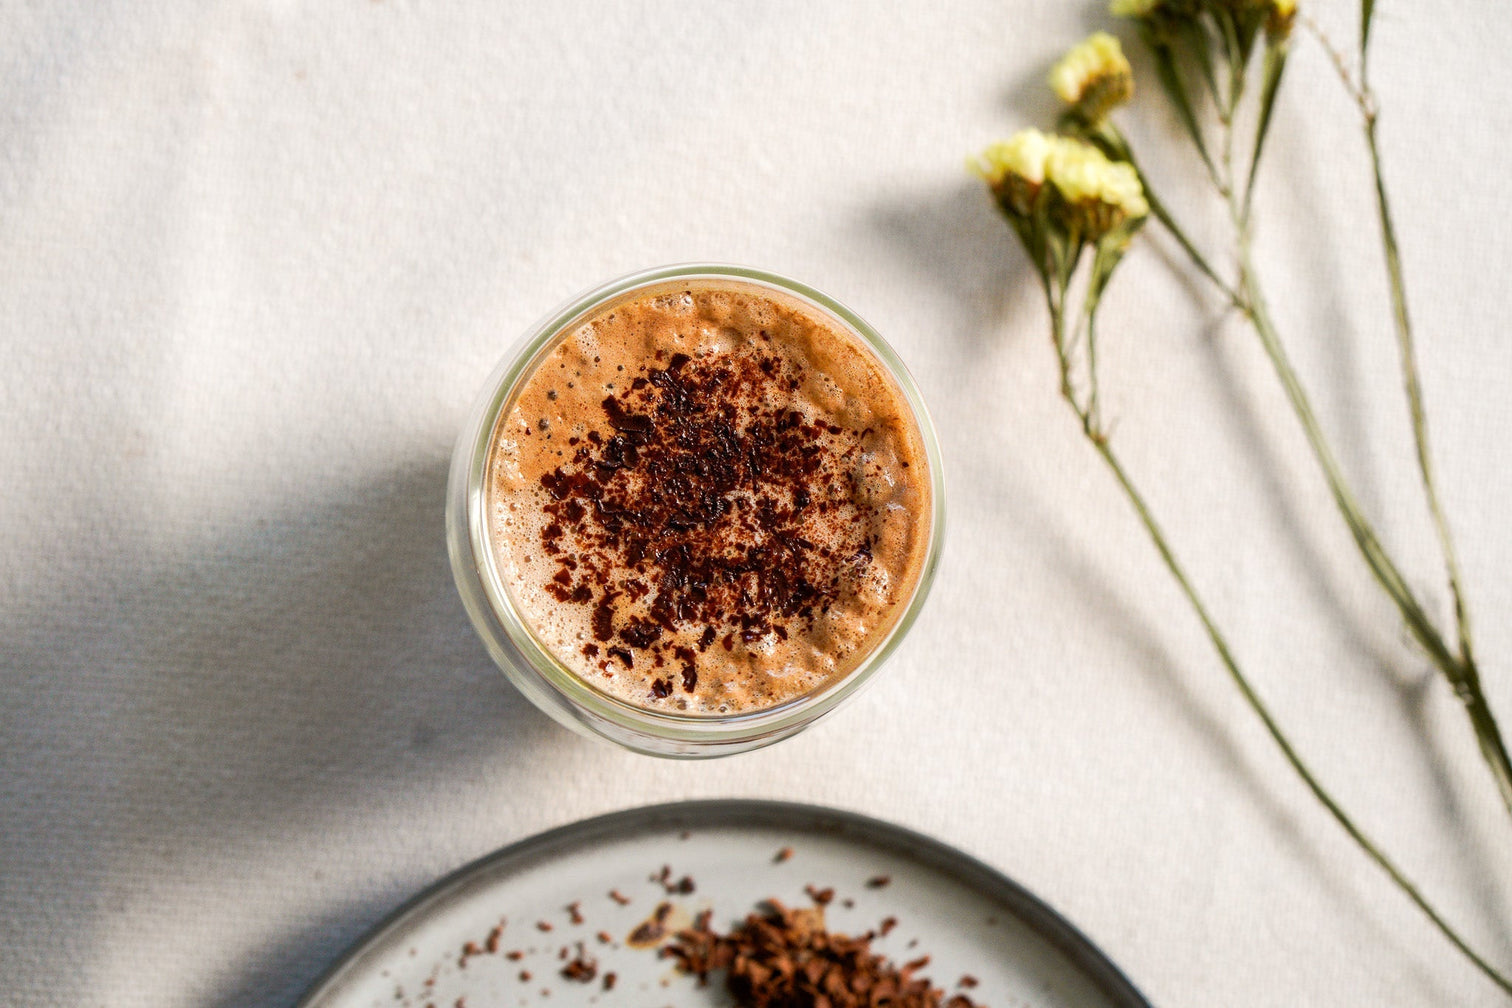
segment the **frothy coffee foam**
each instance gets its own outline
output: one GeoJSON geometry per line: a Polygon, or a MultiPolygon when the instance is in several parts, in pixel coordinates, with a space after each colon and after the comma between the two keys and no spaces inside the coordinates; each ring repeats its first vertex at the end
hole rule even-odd
{"type": "Polygon", "coordinates": [[[903,395],[869,350],[839,324],[755,284],[724,282],[645,289],[603,309],[543,352],[496,426],[487,472],[489,533],[498,569],[524,621],[548,650],[592,686],[638,706],[695,716],[753,711],[795,699],[852,670],[896,623],[918,583],[928,540],[932,499],[922,438],[903,395]]]}

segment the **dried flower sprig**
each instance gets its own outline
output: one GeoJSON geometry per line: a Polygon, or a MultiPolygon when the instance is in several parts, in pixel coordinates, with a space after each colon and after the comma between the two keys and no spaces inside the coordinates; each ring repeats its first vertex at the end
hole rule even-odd
{"type": "Polygon", "coordinates": [[[1095,315],[1101,295],[1131,240],[1150,212],[1138,174],[1131,164],[1112,160],[1088,140],[1027,130],[988,148],[968,166],[987,183],[1005,217],[1015,229],[1042,281],[1061,367],[1062,393],[1082,419],[1084,430],[1098,442],[1107,442],[1101,427],[1097,385],[1095,315]],[[1068,303],[1075,271],[1090,249],[1090,276],[1071,329],[1066,327],[1068,303]],[[1085,389],[1077,388],[1078,371],[1086,377],[1085,389]],[[1079,346],[1085,357],[1086,367],[1077,367],[1079,346]]]}
{"type": "Polygon", "coordinates": [[[1100,32],[1070,50],[1051,72],[1050,85],[1067,105],[1056,136],[1026,130],[984,152],[973,164],[1021,240],[1042,281],[1060,370],[1062,396],[1132,504],[1165,564],[1192,606],[1231,678],[1306,786],[1361,848],[1464,955],[1502,990],[1512,995],[1512,982],[1471,948],[1319,782],[1256,692],[1110,442],[1099,409],[1096,316],[1102,293],[1146,214],[1157,218],[1259,336],[1364,562],[1398,608],[1415,640],[1446,677],[1466,708],[1476,737],[1508,808],[1512,810],[1512,764],[1479,682],[1455,552],[1434,480],[1404,280],[1376,142],[1376,103],[1364,73],[1373,0],[1363,0],[1359,82],[1352,81],[1341,59],[1334,60],[1361,113],[1371,157],[1395,326],[1423,488],[1441,547],[1454,606],[1455,647],[1450,646],[1389,556],[1340,470],[1267,309],[1250,249],[1250,218],[1257,173],[1297,19],[1295,0],[1111,0],[1113,14],[1137,19],[1161,81],[1213,183],[1229,207],[1238,265],[1237,281],[1225,281],[1150,190],[1127,142],[1107,116],[1133,95],[1133,75],[1116,38],[1100,32]],[[1259,104],[1242,178],[1237,170],[1233,139],[1256,48],[1263,50],[1259,104]],[[1202,87],[1216,110],[1219,128],[1216,160],[1196,114],[1193,91],[1202,87]],[[1080,307],[1070,306],[1074,276],[1083,260],[1091,260],[1080,307]]]}
{"type": "Polygon", "coordinates": [[[1135,19],[1142,39],[1154,58],[1158,80],[1174,107],[1216,187],[1226,195],[1242,189],[1242,219],[1247,220],[1254,182],[1287,55],[1296,11],[1295,0],[1112,0],[1109,10],[1116,16],[1135,19]],[[1235,116],[1245,94],[1250,64],[1258,39],[1264,38],[1261,102],[1245,180],[1240,187],[1231,170],[1235,116]],[[1219,160],[1211,155],[1209,140],[1196,112],[1203,90],[1214,105],[1222,130],[1219,160]],[[1189,85],[1185,66],[1196,66],[1196,81],[1189,85]]]}
{"type": "MultiPolygon", "coordinates": [[[[1512,813],[1512,758],[1482,687],[1456,551],[1435,478],[1403,272],[1377,141],[1377,104],[1366,75],[1369,34],[1374,5],[1368,0],[1363,4],[1359,81],[1352,80],[1336,53],[1329,53],[1359,111],[1370,158],[1399,358],[1420,479],[1442,557],[1454,616],[1449,630],[1441,629],[1390,555],[1341,470],[1270,315],[1252,255],[1249,228],[1254,183],[1297,16],[1295,0],[1169,0],[1137,5],[1114,0],[1111,10],[1138,18],[1141,32],[1156,58],[1164,90],[1177,108],[1190,107],[1189,89],[1214,78],[1204,71],[1194,83],[1178,72],[1174,57],[1184,54],[1199,66],[1212,67],[1214,39],[1237,37],[1245,47],[1237,51],[1225,44],[1219,57],[1235,83],[1225,90],[1212,89],[1222,133],[1221,160],[1212,177],[1230,209],[1239,275],[1234,283],[1223,280],[1159,201],[1150,195],[1152,211],[1198,267],[1253,327],[1288,397],[1335,502],[1368,569],[1399,612],[1410,634],[1460,699],[1504,805],[1512,813]],[[1232,138],[1245,72],[1262,27],[1265,39],[1262,90],[1243,190],[1234,185],[1232,138]]],[[[1135,164],[1126,142],[1108,122],[1095,124],[1095,134],[1107,149],[1135,164]]],[[[1205,163],[1208,159],[1201,129],[1193,121],[1188,128],[1205,163]]]]}

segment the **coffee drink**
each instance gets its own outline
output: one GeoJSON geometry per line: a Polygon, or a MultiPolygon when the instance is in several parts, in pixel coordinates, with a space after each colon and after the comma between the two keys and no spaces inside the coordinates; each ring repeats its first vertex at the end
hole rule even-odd
{"type": "Polygon", "coordinates": [[[544,649],[594,689],[639,708],[692,717],[717,717],[771,709],[812,693],[848,675],[890,635],[915,595],[929,557],[935,490],[920,424],[899,384],[866,343],[840,320],[780,290],[731,278],[679,280],[637,289],[605,303],[542,347],[499,412],[488,449],[483,487],[488,543],[498,575],[519,616],[544,649]]]}

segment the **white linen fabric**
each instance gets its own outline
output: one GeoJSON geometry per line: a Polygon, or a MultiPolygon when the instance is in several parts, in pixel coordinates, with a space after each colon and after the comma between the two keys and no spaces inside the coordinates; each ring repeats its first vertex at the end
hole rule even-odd
{"type": "MultiPolygon", "coordinates": [[[[0,4],[0,686],[0,973],[12,1004],[75,1006],[286,1005],[372,923],[435,877],[513,839],[609,809],[700,796],[762,796],[842,806],[932,833],[1001,868],[1066,913],[1160,1005],[1497,1005],[1501,998],[1355,849],[1298,782],[1239,698],[1126,503],[1058,399],[1041,295],[1014,238],[961,161],[992,140],[1056,115],[1044,78],[1058,52],[1109,20],[1097,4],[1033,0],[711,4],[168,0],[47,4],[0,4]],[[481,380],[529,322],[574,292],[642,266],[701,259],[758,265],[816,284],[868,318],[907,359],[934,410],[948,466],[949,543],[929,607],[888,670],[856,701],[794,741],[714,763],[657,762],[576,737],[537,714],[490,665],[455,596],[445,556],[441,505],[451,444],[481,380]]],[[[1151,226],[1120,269],[1100,316],[1113,439],[1258,685],[1323,779],[1479,949],[1512,970],[1512,832],[1454,699],[1413,650],[1359,563],[1257,343],[1151,226]]],[[[1510,18],[1500,4],[1380,1],[1372,68],[1420,343],[1432,435],[1493,704],[1512,723],[1512,539],[1505,526],[1512,342],[1506,338],[1510,18]]],[[[1413,465],[1363,147],[1354,113],[1321,46],[1300,28],[1259,193],[1258,255],[1284,334],[1363,503],[1439,617],[1447,594],[1413,465]]],[[[1138,54],[1139,96],[1117,115],[1168,201],[1217,249],[1224,218],[1138,54]]],[[[1317,5],[1327,33],[1347,49],[1358,4],[1317,5]]]]}

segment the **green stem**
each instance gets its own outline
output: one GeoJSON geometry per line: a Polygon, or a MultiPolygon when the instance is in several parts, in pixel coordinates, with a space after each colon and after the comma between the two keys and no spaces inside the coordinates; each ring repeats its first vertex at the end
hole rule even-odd
{"type": "Polygon", "coordinates": [[[1066,288],[1066,283],[1058,278],[1053,282],[1046,273],[1044,285],[1047,305],[1052,324],[1052,334],[1059,364],[1060,378],[1060,390],[1062,397],[1080,411],[1071,382],[1072,371],[1064,328],[1064,315],[1061,302],[1066,288]]]}
{"type": "Polygon", "coordinates": [[[1065,352],[1064,313],[1047,288],[1047,300],[1052,309],[1052,328],[1062,374],[1062,396],[1080,421],[1084,433],[1120,485],[1168,569],[1199,618],[1224,667],[1248,704],[1299,778],[1354,841],[1462,954],[1499,988],[1512,996],[1512,982],[1490,965],[1439,914],[1390,858],[1357,826],[1303,760],[1243,672],[1228,643],[1176,557],[1160,525],[1113,450],[1105,433],[1096,423],[1088,408],[1077,402],[1070,390],[1070,359],[1065,352]]]}
{"type": "Polygon", "coordinates": [[[1102,432],[1102,423],[1098,387],[1097,342],[1095,328],[1096,312],[1108,279],[1120,253],[1112,250],[1106,242],[1098,242],[1094,247],[1091,276],[1082,304],[1082,324],[1085,330],[1088,380],[1090,395],[1087,411],[1091,429],[1102,432]]]}
{"type": "Polygon", "coordinates": [[[1377,133],[1377,105],[1367,77],[1368,41],[1373,2],[1365,0],[1362,10],[1359,80],[1352,77],[1341,53],[1316,23],[1304,16],[1303,23],[1327,54],[1340,82],[1356,106],[1361,118],[1371,164],[1378,216],[1398,347],[1421,481],[1443,557],[1453,604],[1460,651],[1467,664],[1473,665],[1473,649],[1470,638],[1469,621],[1456,552],[1437,490],[1430,449],[1412,326],[1407,306],[1405,277],[1385,183],[1377,133]]]}
{"type": "Polygon", "coordinates": [[[1244,93],[1247,58],[1238,38],[1237,29],[1230,14],[1220,12],[1215,15],[1223,38],[1229,75],[1229,80],[1225,102],[1220,118],[1223,129],[1221,160],[1224,182],[1220,189],[1224,196],[1232,200],[1236,187],[1236,181],[1233,165],[1233,141],[1237,112],[1244,93]]]}
{"type": "Polygon", "coordinates": [[[1177,223],[1163,203],[1157,197],[1143,174],[1131,158],[1130,163],[1140,175],[1144,188],[1144,194],[1152,215],[1158,220],[1175,239],[1198,269],[1227,296],[1232,304],[1239,305],[1238,293],[1224,280],[1218,274],[1177,223]]]}
{"type": "MultiPolygon", "coordinates": [[[[1240,283],[1237,291],[1220,278],[1147,187],[1152,212],[1175,237],[1197,267],[1251,323],[1287,395],[1336,504],[1368,568],[1398,610],[1413,637],[1450,684],[1466,711],[1483,757],[1490,770],[1504,805],[1512,813],[1512,759],[1483,689],[1470,638],[1457,560],[1434,482],[1401,264],[1383,184],[1368,92],[1357,91],[1360,107],[1367,123],[1395,315],[1421,474],[1448,571],[1458,633],[1458,654],[1451,649],[1388,554],[1338,466],[1303,387],[1269,315],[1252,258],[1247,213],[1233,189],[1225,193],[1240,257],[1240,283]]],[[[1232,171],[1232,151],[1225,135],[1221,162],[1226,175],[1232,171]]],[[[1233,129],[1224,123],[1226,135],[1233,129]]]]}
{"type": "Polygon", "coordinates": [[[1344,477],[1318,422],[1307,394],[1275,329],[1256,277],[1247,242],[1241,242],[1241,284],[1247,317],[1256,332],[1295,413],[1335,502],[1368,566],[1381,586],[1401,611],[1415,639],[1437,664],[1454,664],[1455,659],[1411,592],[1406,581],[1384,548],[1344,477]]]}
{"type": "MultiPolygon", "coordinates": [[[[1088,138],[1095,143],[1111,158],[1127,162],[1139,178],[1150,212],[1170,233],[1197,268],[1229,298],[1230,302],[1238,306],[1238,293],[1219,275],[1176,221],[1164,203],[1158,197],[1133,153],[1132,148],[1114,124],[1106,120],[1088,132],[1088,138]]],[[[1215,169],[1210,175],[1216,187],[1222,188],[1215,169]]]]}
{"type": "Polygon", "coordinates": [[[1373,114],[1365,116],[1365,130],[1374,174],[1377,203],[1405,391],[1408,402],[1421,481],[1443,556],[1457,624],[1461,654],[1468,660],[1472,652],[1468,615],[1462,589],[1459,565],[1446,517],[1439,498],[1427,434],[1427,426],[1413,332],[1407,305],[1403,269],[1383,177],[1376,133],[1376,118],[1373,114]]]}
{"type": "Polygon", "coordinates": [[[1470,620],[1464,595],[1457,554],[1438,492],[1429,443],[1414,336],[1407,304],[1405,279],[1385,185],[1376,131],[1377,119],[1368,101],[1361,108],[1372,167],[1400,361],[1421,482],[1442,555],[1453,607],[1459,654],[1453,668],[1441,666],[1467,710],[1483,756],[1492,772],[1505,805],[1512,813],[1512,763],[1493,713],[1482,690],[1470,632],[1470,620]]]}
{"type": "Polygon", "coordinates": [[[1245,243],[1241,248],[1241,266],[1244,297],[1249,306],[1248,317],[1290,401],[1334,499],[1369,569],[1398,609],[1414,639],[1445,676],[1466,709],[1479,746],[1495,780],[1504,804],[1512,812],[1512,762],[1493,714],[1481,688],[1478,668],[1471,652],[1464,648],[1460,654],[1452,652],[1386,551],[1342,475],[1295,370],[1280,341],[1270,317],[1245,243]]]}
{"type": "MultiPolygon", "coordinates": [[[[1448,571],[1458,635],[1458,653],[1451,649],[1382,544],[1338,466],[1305,391],[1272,322],[1255,269],[1245,213],[1232,191],[1226,194],[1240,258],[1240,285],[1237,303],[1254,328],[1295,412],[1336,504],[1367,566],[1399,611],[1412,636],[1444,676],[1466,710],[1479,747],[1505,807],[1512,813],[1512,759],[1483,690],[1471,645],[1457,562],[1434,484],[1412,336],[1400,260],[1380,172],[1368,92],[1361,91],[1373,162],[1399,343],[1417,447],[1419,465],[1448,571]]],[[[1232,171],[1229,147],[1225,143],[1223,168],[1232,171]]],[[[1219,285],[1232,298],[1233,292],[1219,285]]]]}

